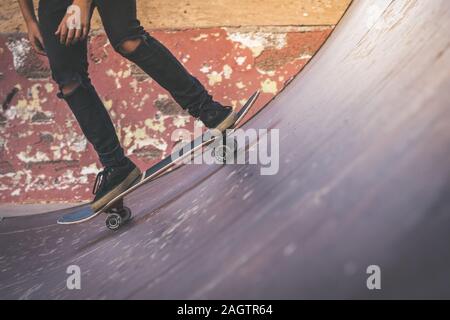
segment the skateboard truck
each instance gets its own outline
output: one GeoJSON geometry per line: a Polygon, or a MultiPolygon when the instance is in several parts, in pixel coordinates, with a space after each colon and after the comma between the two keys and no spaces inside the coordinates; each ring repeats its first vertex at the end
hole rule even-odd
{"type": "Polygon", "coordinates": [[[117,201],[117,202],[114,206],[110,208],[105,212],[107,215],[106,221],[105,221],[107,228],[114,231],[118,230],[121,226],[131,219],[132,213],[131,215],[131,211],[128,207],[124,206],[123,199],[121,199],[117,201]]]}

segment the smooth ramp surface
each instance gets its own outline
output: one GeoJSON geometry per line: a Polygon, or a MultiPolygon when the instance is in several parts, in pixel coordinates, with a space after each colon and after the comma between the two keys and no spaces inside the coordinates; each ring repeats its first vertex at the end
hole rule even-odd
{"type": "Polygon", "coordinates": [[[354,2],[328,41],[301,74],[272,102],[244,127],[280,129],[280,163],[278,175],[261,176],[259,165],[222,166],[187,165],[132,193],[126,200],[134,213],[134,220],[117,233],[107,230],[102,219],[75,226],[58,226],[55,220],[62,212],[30,217],[7,219],[0,223],[0,298],[58,299],[69,298],[361,298],[450,298],[450,14],[450,0],[412,1],[361,0],[354,2]],[[381,291],[368,291],[366,268],[377,264],[381,269],[381,291]],[[68,290],[66,268],[77,264],[81,269],[81,290],[68,290]]]}

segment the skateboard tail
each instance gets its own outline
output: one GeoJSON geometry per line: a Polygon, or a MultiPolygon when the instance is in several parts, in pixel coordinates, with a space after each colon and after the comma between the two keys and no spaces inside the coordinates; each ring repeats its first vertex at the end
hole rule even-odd
{"type": "Polygon", "coordinates": [[[249,99],[246,103],[238,113],[237,115],[238,115],[236,120],[232,127],[228,129],[236,129],[242,121],[258,98],[261,92],[260,90],[257,90],[249,99]]]}
{"type": "Polygon", "coordinates": [[[61,225],[67,225],[76,224],[80,223],[85,222],[95,217],[95,211],[90,207],[92,206],[87,206],[77,211],[77,212],[65,215],[59,219],[58,219],[57,223],[61,225]]]}

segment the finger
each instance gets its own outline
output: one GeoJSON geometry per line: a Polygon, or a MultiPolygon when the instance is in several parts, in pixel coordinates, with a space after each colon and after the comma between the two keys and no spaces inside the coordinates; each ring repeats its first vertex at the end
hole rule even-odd
{"type": "Polygon", "coordinates": [[[80,41],[82,33],[82,29],[76,29],[75,35],[72,41],[72,44],[76,44],[79,40],[80,41]]]}
{"type": "Polygon", "coordinates": [[[81,40],[85,40],[87,38],[89,31],[89,27],[85,26],[86,27],[83,27],[82,31],[82,35],[81,40]]]}
{"type": "Polygon", "coordinates": [[[71,28],[72,29],[69,29],[66,40],[65,45],[68,46],[70,45],[75,35],[75,29],[71,28]]]}
{"type": "Polygon", "coordinates": [[[41,55],[46,55],[45,51],[44,51],[42,46],[38,39],[34,39],[32,43],[33,48],[35,51],[37,53],[41,55]]]}
{"type": "Polygon", "coordinates": [[[40,33],[37,37],[37,39],[39,43],[39,47],[43,49],[45,52],[45,48],[44,41],[41,34],[40,33]]]}
{"type": "Polygon", "coordinates": [[[41,51],[42,56],[43,55],[47,55],[45,47],[44,40],[40,31],[39,31],[37,35],[38,45],[41,51]]]}
{"type": "Polygon", "coordinates": [[[43,44],[39,42],[38,44],[37,42],[37,48],[38,48],[37,52],[42,55],[46,56],[47,55],[45,49],[46,48],[42,45],[43,44]]]}
{"type": "Polygon", "coordinates": [[[68,30],[66,26],[62,26],[61,28],[60,35],[60,43],[63,44],[65,43],[67,36],[68,30]]]}
{"type": "Polygon", "coordinates": [[[46,52],[42,49],[38,47],[35,47],[36,53],[43,56],[47,56],[46,52]]]}
{"type": "Polygon", "coordinates": [[[57,29],[55,33],[55,35],[59,35],[61,31],[61,24],[60,24],[57,29]]]}

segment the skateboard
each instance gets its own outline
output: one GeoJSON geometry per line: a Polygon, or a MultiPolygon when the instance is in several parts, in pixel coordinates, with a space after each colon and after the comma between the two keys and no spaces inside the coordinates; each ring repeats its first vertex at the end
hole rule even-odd
{"type": "MultiPolygon", "coordinates": [[[[107,213],[106,226],[111,230],[117,230],[124,224],[132,218],[131,210],[123,204],[124,197],[142,185],[158,178],[188,157],[193,155],[202,148],[211,144],[221,138],[225,142],[227,137],[233,133],[238,127],[240,123],[253,105],[259,96],[260,92],[259,89],[251,96],[237,114],[237,118],[234,124],[227,130],[225,135],[219,135],[212,129],[210,129],[181,148],[174,151],[168,156],[145,171],[140,178],[130,187],[112,200],[99,210],[95,211],[89,206],[85,207],[79,211],[70,213],[59,218],[57,223],[63,225],[77,224],[89,221],[102,213],[107,213]]],[[[224,160],[230,155],[237,151],[237,144],[234,139],[231,147],[229,143],[221,145],[220,152],[215,153],[216,158],[220,160],[224,160]]]]}

